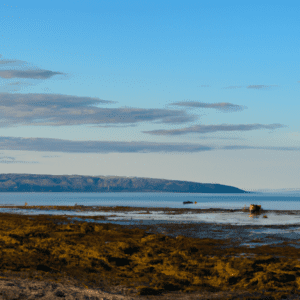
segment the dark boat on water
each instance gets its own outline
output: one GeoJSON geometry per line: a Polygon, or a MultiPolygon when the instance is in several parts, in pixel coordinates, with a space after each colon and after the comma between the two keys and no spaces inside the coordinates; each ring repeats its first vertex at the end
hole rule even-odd
{"type": "Polygon", "coordinates": [[[190,201],[184,201],[183,204],[192,204],[194,202],[190,201]]]}

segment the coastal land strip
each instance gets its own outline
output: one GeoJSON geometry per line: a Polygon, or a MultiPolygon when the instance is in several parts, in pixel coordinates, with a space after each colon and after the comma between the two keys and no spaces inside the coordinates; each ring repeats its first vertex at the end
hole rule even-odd
{"type": "Polygon", "coordinates": [[[208,183],[202,183],[187,181],[161,179],[138,177],[110,176],[93,176],[71,175],[57,175],[35,174],[15,174],[0,174],[0,192],[39,192],[39,193],[43,192],[47,193],[52,192],[86,192],[84,193],[95,192],[99,193],[108,192],[150,192],[179,193],[252,193],[232,186],[208,183]]]}

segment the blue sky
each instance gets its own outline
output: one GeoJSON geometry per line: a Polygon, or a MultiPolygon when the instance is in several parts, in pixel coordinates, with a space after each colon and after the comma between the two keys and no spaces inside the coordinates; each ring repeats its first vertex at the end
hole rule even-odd
{"type": "Polygon", "coordinates": [[[224,1],[67,1],[0,1],[0,22],[1,26],[0,45],[0,164],[2,173],[106,175],[146,177],[226,184],[248,190],[265,189],[298,188],[300,154],[299,103],[300,74],[299,63],[300,1],[224,1]]]}

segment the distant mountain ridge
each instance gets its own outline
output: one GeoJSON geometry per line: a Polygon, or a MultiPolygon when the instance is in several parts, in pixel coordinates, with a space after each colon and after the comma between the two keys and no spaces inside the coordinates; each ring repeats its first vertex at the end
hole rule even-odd
{"type": "Polygon", "coordinates": [[[93,176],[71,175],[17,174],[0,174],[0,192],[163,192],[186,193],[251,193],[231,186],[217,184],[201,183],[186,181],[160,179],[136,177],[106,176],[93,176]]]}

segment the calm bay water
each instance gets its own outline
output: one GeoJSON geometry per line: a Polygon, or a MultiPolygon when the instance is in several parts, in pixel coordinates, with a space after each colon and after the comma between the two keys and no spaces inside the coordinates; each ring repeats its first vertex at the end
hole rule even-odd
{"type": "Polygon", "coordinates": [[[221,208],[230,209],[241,208],[253,204],[257,204],[261,205],[263,209],[270,210],[300,210],[300,191],[295,192],[275,193],[230,194],[207,194],[175,193],[0,193],[0,205],[24,205],[26,201],[28,205],[62,205],[66,206],[81,205],[91,206],[95,205],[110,206],[152,207],[188,208],[221,208]],[[182,201],[188,201],[197,202],[197,204],[184,205],[182,201]]]}

